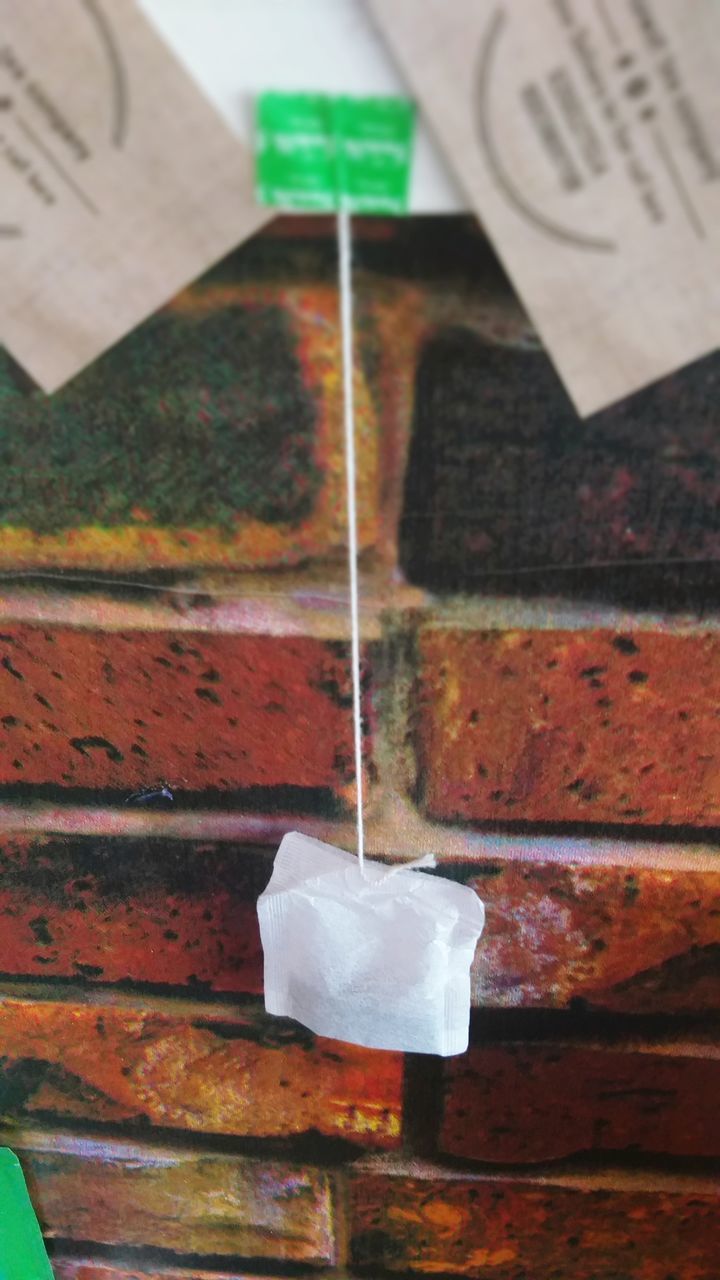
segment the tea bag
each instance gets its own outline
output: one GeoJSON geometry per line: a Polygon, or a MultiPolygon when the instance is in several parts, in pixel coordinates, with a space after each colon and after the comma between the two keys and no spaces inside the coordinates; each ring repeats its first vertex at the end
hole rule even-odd
{"type": "Polygon", "coordinates": [[[366,858],[362,867],[354,855],[296,832],[285,834],[276,856],[271,881],[257,903],[265,967],[265,1002],[268,1013],[292,1017],[320,1035],[373,1048],[451,1056],[467,1049],[470,1005],[470,967],[484,923],[484,906],[472,889],[403,865],[391,868],[366,858]]]}
{"type": "Polygon", "coordinates": [[[284,836],[277,854],[270,883],[257,904],[265,962],[265,1002],[268,1013],[293,1017],[319,1035],[373,1048],[451,1056],[468,1048],[471,961],[484,923],[484,906],[470,888],[422,872],[432,859],[390,868],[364,858],[363,767],[364,740],[354,413],[353,305],[351,276],[352,242],[348,205],[343,192],[337,219],[347,513],[352,717],[357,813],[357,856],[294,831],[284,836]]]}

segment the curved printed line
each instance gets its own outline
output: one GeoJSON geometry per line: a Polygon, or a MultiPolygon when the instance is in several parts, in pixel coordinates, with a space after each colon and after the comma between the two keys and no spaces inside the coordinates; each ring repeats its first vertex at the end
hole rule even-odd
{"type": "Polygon", "coordinates": [[[122,148],[127,133],[128,123],[128,93],[126,72],[110,25],[105,15],[98,5],[97,0],[81,0],[83,6],[93,21],[107,57],[110,68],[113,100],[113,124],[111,134],[113,144],[118,148],[122,148]]]}
{"type": "Polygon", "coordinates": [[[602,252],[615,251],[617,245],[611,241],[585,236],[553,222],[534,209],[517,189],[503,168],[490,128],[489,92],[490,82],[490,67],[499,37],[506,20],[506,13],[500,7],[495,12],[484,35],[480,50],[476,80],[477,129],[480,143],[484,151],[488,167],[498,186],[509,202],[521,216],[551,237],[573,247],[602,252]]]}

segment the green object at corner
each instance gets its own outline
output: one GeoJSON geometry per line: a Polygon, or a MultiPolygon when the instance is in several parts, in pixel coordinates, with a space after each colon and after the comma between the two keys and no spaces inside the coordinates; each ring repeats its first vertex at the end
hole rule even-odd
{"type": "Polygon", "coordinates": [[[30,1199],[21,1167],[16,1155],[8,1148],[0,1147],[0,1280],[53,1280],[53,1273],[48,1259],[39,1225],[30,1199]]]}

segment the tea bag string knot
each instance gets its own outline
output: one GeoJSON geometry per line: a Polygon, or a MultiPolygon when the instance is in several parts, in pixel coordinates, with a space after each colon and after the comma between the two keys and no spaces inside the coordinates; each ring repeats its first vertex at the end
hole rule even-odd
{"type": "Polygon", "coordinates": [[[390,868],[385,875],[384,879],[390,878],[399,872],[413,870],[418,870],[428,868],[435,868],[437,864],[435,857],[432,853],[426,853],[410,861],[398,864],[390,868]]]}

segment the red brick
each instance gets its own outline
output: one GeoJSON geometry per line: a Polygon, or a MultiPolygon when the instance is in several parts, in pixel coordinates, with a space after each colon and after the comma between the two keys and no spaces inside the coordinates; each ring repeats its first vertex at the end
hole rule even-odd
{"type": "Polygon", "coordinates": [[[359,1172],[353,1180],[353,1263],[375,1276],[382,1271],[461,1275],[480,1280],[517,1280],[521,1277],[570,1277],[574,1280],[629,1280],[716,1280],[720,1228],[718,1224],[719,1183],[646,1178],[595,1176],[527,1181],[512,1177],[397,1177],[359,1172]]]}
{"type": "Polygon", "coordinates": [[[372,1148],[394,1148],[400,1141],[402,1097],[402,1056],[312,1038],[307,1032],[293,1038],[292,1031],[249,1016],[227,1024],[133,1007],[6,999],[0,1002],[0,1044],[7,1095],[3,1110],[7,1120],[41,1116],[63,1123],[75,1119],[96,1123],[117,1123],[255,1138],[288,1137],[312,1132],[372,1148]]]}
{"type": "Polygon", "coordinates": [[[107,631],[8,623],[0,640],[0,785],[125,794],[163,779],[178,791],[263,794],[280,787],[301,807],[315,798],[327,807],[353,790],[349,667],[346,643],[299,637],[197,632],[107,631]]]}
{"type": "Polygon", "coordinates": [[[674,634],[644,631],[629,635],[601,629],[582,631],[538,630],[463,631],[442,628],[425,630],[420,639],[422,692],[418,724],[418,746],[425,807],[430,815],[443,819],[572,822],[717,825],[720,819],[720,640],[717,634],[674,634]]]}
{"type": "Polygon", "coordinates": [[[488,862],[478,876],[468,867],[468,880],[486,903],[486,926],[475,956],[474,1002],[501,1007],[565,1007],[581,999],[594,1008],[637,1013],[710,1012],[720,1008],[720,870],[680,869],[572,864],[572,841],[561,847],[569,862],[488,862]]]}
{"type": "Polygon", "coordinates": [[[270,875],[270,857],[228,844],[152,839],[38,837],[0,834],[0,973],[14,977],[83,978],[96,983],[148,983],[232,993],[261,993],[263,962],[255,904],[270,875]]]}
{"type": "MultiPolygon", "coordinates": [[[[23,835],[0,834],[0,975],[84,979],[94,984],[141,982],[236,994],[262,992],[262,954],[257,925],[256,900],[269,878],[272,850],[261,852],[224,842],[176,839],[23,835]]],[[[472,885],[487,905],[487,925],[476,954],[473,982],[475,1002],[485,1006],[566,1008],[579,998],[595,1008],[635,1013],[699,1013],[720,1011],[720,866],[714,871],[712,849],[702,859],[688,850],[675,868],[592,863],[594,842],[577,842],[557,841],[554,861],[529,861],[519,846],[516,859],[500,861],[487,856],[460,865],[453,872],[472,885]]],[[[618,846],[618,856],[652,857],[652,848],[618,846]]]]}
{"type": "Polygon", "coordinates": [[[220,1259],[246,1257],[327,1266],[335,1260],[331,1188],[328,1176],[319,1170],[272,1160],[261,1161],[222,1154],[46,1135],[27,1132],[4,1135],[19,1155],[43,1232],[48,1238],[129,1249],[140,1246],[220,1259]]]}
{"type": "Polygon", "coordinates": [[[446,1064],[444,1111],[439,1149],[452,1156],[488,1161],[537,1162],[584,1152],[613,1152],[628,1151],[681,1156],[716,1157],[720,1154],[720,1054],[714,1046],[672,1044],[656,1046],[517,1042],[481,1045],[446,1064]]]}

